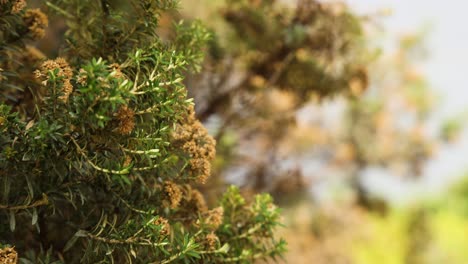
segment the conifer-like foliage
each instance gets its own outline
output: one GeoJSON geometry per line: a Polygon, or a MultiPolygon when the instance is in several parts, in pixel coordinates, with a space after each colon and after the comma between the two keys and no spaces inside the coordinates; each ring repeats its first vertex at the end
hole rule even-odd
{"type": "Polygon", "coordinates": [[[284,241],[274,239],[273,230],[278,225],[279,214],[269,195],[258,195],[251,202],[243,199],[236,188],[229,188],[215,208],[210,209],[196,186],[205,182],[210,173],[210,164],[215,154],[215,142],[195,116],[192,102],[187,96],[183,80],[187,72],[200,70],[204,48],[211,35],[200,23],[176,23],[168,37],[162,38],[157,33],[161,15],[177,8],[177,1],[123,0],[58,0],[44,1],[43,9],[28,9],[24,0],[0,0],[0,260],[26,263],[252,263],[255,259],[275,257],[285,250],[284,241]],[[45,34],[49,21],[65,21],[67,29],[58,57],[48,58],[32,45],[45,34]]]}

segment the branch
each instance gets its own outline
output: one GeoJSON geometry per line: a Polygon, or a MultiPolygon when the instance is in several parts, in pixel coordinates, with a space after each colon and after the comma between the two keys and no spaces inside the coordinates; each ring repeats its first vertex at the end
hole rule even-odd
{"type": "Polygon", "coordinates": [[[63,15],[67,18],[70,19],[74,19],[74,16],[69,13],[61,8],[53,4],[49,1],[48,2],[47,0],[46,5],[49,7],[59,13],[63,15]]]}
{"type": "Polygon", "coordinates": [[[22,210],[45,205],[48,205],[49,203],[47,195],[43,193],[41,199],[34,202],[34,203],[27,205],[10,206],[6,205],[1,205],[0,203],[0,209],[11,210],[22,210]]]}
{"type": "Polygon", "coordinates": [[[155,243],[138,241],[137,238],[133,237],[123,240],[108,238],[97,236],[87,232],[86,231],[85,236],[93,240],[99,241],[107,244],[122,245],[130,245],[149,246],[156,247],[160,246],[164,246],[168,244],[168,242],[155,243]]]}

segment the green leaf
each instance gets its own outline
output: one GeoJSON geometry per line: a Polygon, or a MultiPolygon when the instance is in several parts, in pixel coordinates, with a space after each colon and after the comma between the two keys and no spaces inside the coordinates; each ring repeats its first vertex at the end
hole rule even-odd
{"type": "Polygon", "coordinates": [[[15,215],[13,211],[10,211],[9,222],[10,229],[12,232],[15,231],[16,223],[15,215]]]}
{"type": "Polygon", "coordinates": [[[36,224],[38,220],[38,216],[37,209],[35,208],[33,208],[32,217],[32,225],[35,225],[36,224]]]}
{"type": "Polygon", "coordinates": [[[218,252],[222,253],[227,254],[230,248],[229,244],[227,243],[225,243],[222,247],[218,249],[218,252]]]}
{"type": "Polygon", "coordinates": [[[71,249],[78,239],[79,238],[76,234],[72,236],[67,242],[63,250],[65,252],[66,252],[70,249],[71,249]]]}
{"type": "Polygon", "coordinates": [[[201,257],[199,253],[195,251],[188,251],[186,254],[190,256],[195,258],[200,259],[201,257]]]}
{"type": "Polygon", "coordinates": [[[78,230],[75,234],[74,236],[81,237],[85,237],[87,236],[87,232],[84,230],[78,230]]]}
{"type": "Polygon", "coordinates": [[[130,253],[136,260],[137,256],[135,250],[133,248],[130,250],[130,253]]]}
{"type": "Polygon", "coordinates": [[[34,264],[34,263],[27,259],[23,258],[19,258],[19,263],[22,264],[34,264]]]}

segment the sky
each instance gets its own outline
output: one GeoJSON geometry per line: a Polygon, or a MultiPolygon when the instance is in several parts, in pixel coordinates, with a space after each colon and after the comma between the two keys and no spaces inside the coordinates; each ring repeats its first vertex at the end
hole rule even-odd
{"type": "MultiPolygon", "coordinates": [[[[360,14],[372,13],[388,8],[392,10],[392,14],[381,21],[389,35],[415,32],[430,24],[427,46],[429,53],[428,60],[422,65],[423,71],[426,75],[429,82],[438,95],[441,95],[441,103],[436,112],[436,118],[442,119],[468,110],[468,75],[464,75],[468,68],[468,1],[454,0],[346,0],[347,4],[360,14]]],[[[463,137],[455,145],[442,147],[438,154],[426,166],[424,175],[420,180],[410,181],[391,176],[382,171],[370,169],[365,178],[367,183],[376,192],[396,202],[406,201],[417,194],[426,194],[433,195],[434,191],[440,191],[463,174],[468,168],[468,133],[464,133],[463,137]]]]}
{"type": "Polygon", "coordinates": [[[460,0],[447,0],[443,1],[437,0],[347,0],[348,5],[361,14],[371,13],[386,8],[392,9],[392,15],[382,19],[385,29],[392,34],[410,33],[430,25],[427,47],[431,54],[424,66],[425,72],[434,88],[442,97],[442,105],[439,113],[445,115],[454,114],[467,108],[468,88],[468,79],[464,72],[468,70],[468,1],[460,0]]]}

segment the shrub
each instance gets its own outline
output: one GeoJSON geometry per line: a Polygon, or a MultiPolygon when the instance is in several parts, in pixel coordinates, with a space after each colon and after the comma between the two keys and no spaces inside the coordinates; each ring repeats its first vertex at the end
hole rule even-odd
{"type": "Polygon", "coordinates": [[[279,214],[269,195],[257,195],[253,201],[245,201],[234,186],[229,188],[215,208],[209,209],[197,187],[210,175],[210,164],[215,154],[215,142],[200,122],[195,118],[192,100],[187,97],[183,79],[188,72],[200,70],[204,48],[211,35],[200,23],[176,22],[172,35],[164,39],[157,34],[161,14],[175,9],[177,0],[154,1],[141,0],[123,1],[112,0],[92,1],[64,0],[45,1],[47,15],[39,9],[27,9],[23,0],[1,0],[0,5],[0,187],[0,243],[6,246],[0,253],[0,258],[16,258],[15,249],[23,263],[151,263],[216,263],[225,262],[248,263],[258,258],[277,257],[285,248],[284,240],[275,240],[273,230],[278,225],[279,214]],[[67,24],[63,48],[55,52],[59,57],[50,59],[32,45],[45,35],[49,19],[67,24]]]}

